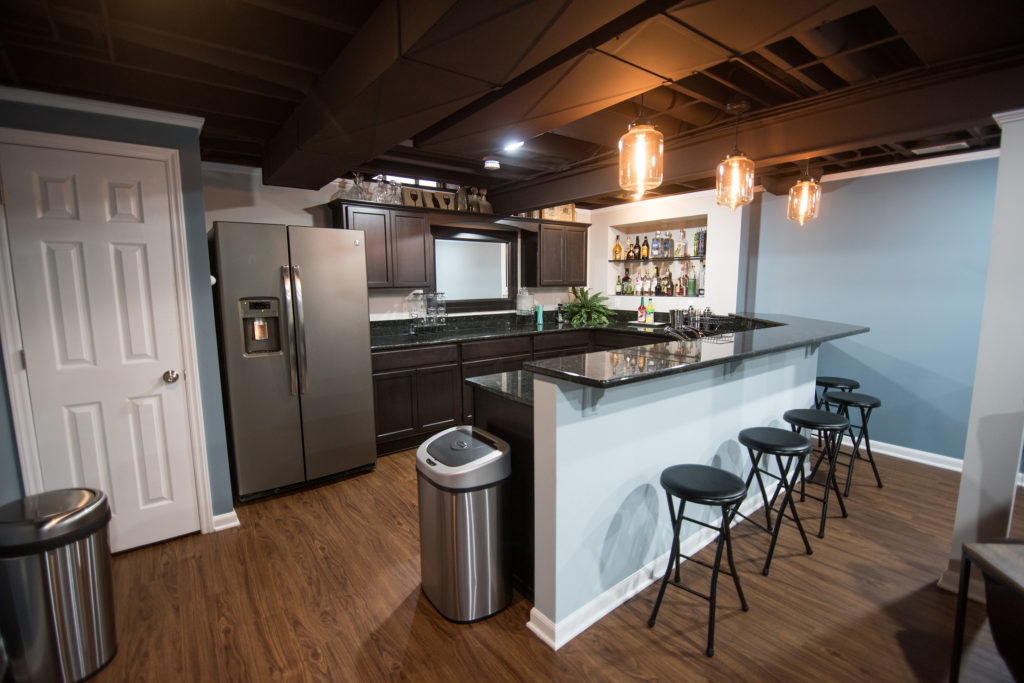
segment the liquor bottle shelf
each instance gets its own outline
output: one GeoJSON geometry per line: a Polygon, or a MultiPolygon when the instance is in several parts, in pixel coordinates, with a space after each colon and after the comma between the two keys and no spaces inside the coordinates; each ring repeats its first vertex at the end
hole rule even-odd
{"type": "Polygon", "coordinates": [[[704,256],[688,256],[684,257],[663,257],[643,259],[621,259],[617,260],[613,259],[608,260],[609,263],[622,263],[626,264],[637,263],[663,262],[680,261],[704,261],[706,257],[704,256]]]}

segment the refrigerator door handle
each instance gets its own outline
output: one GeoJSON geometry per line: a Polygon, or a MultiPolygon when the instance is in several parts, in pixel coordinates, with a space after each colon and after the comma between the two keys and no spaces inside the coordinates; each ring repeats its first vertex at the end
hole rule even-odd
{"type": "Polygon", "coordinates": [[[281,266],[281,272],[284,297],[284,306],[287,329],[287,338],[290,358],[291,390],[291,395],[298,395],[298,384],[295,335],[295,324],[293,315],[292,300],[291,270],[289,266],[281,266]]]}
{"type": "Polygon", "coordinates": [[[297,342],[299,358],[299,377],[300,393],[305,395],[307,388],[308,373],[307,362],[306,336],[304,323],[303,301],[300,266],[296,265],[292,267],[294,283],[297,338],[297,342]]]}

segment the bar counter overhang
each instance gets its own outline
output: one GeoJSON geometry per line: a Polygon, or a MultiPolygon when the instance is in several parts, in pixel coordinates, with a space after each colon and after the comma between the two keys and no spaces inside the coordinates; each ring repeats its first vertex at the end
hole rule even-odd
{"type": "MultiPolygon", "coordinates": [[[[672,538],[658,477],[664,468],[681,463],[707,464],[726,469],[745,479],[750,467],[748,455],[735,438],[741,429],[754,426],[790,427],[781,420],[785,410],[813,406],[819,347],[824,342],[867,332],[866,327],[784,315],[738,314],[782,324],[693,342],[672,342],[537,361],[524,365],[533,375],[535,533],[534,602],[528,627],[555,650],[651,583],[664,568],[672,538]]],[[[711,532],[694,527],[683,533],[683,552],[689,554],[711,541],[711,532]]],[[[741,510],[747,515],[761,506],[760,496],[749,495],[741,510]]]]}

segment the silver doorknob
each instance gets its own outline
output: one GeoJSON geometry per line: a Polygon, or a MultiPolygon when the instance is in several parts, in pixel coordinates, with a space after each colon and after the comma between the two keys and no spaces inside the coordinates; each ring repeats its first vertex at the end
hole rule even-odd
{"type": "Polygon", "coordinates": [[[179,373],[172,369],[164,372],[162,376],[163,381],[168,384],[175,383],[180,377],[179,373]]]}

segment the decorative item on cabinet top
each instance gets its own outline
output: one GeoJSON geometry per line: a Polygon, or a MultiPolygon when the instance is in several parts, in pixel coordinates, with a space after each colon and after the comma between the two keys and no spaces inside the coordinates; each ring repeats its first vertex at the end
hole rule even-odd
{"type": "Polygon", "coordinates": [[[561,205],[545,208],[540,211],[540,218],[543,220],[550,220],[575,222],[575,207],[574,203],[569,203],[561,205]]]}

